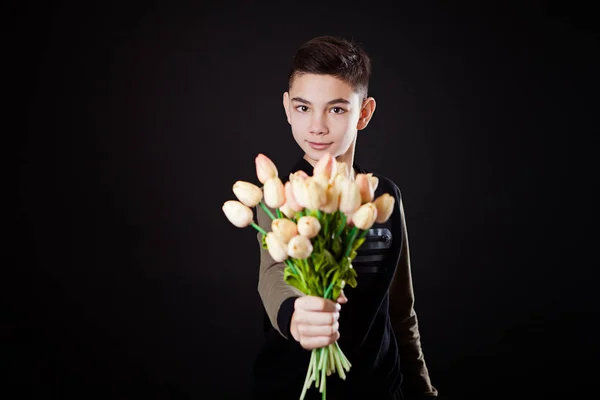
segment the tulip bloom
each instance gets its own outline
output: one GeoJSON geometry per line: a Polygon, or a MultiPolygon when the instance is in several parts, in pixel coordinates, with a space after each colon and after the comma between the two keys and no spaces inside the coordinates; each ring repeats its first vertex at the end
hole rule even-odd
{"type": "Polygon", "coordinates": [[[336,159],[329,153],[324,154],[315,165],[313,169],[313,176],[323,175],[327,180],[333,179],[335,177],[337,164],[336,159]]]}
{"type": "Polygon", "coordinates": [[[298,234],[298,230],[296,224],[292,221],[288,219],[284,218],[272,220],[271,227],[272,231],[284,244],[288,243],[290,239],[298,234]]]}
{"type": "Polygon", "coordinates": [[[355,181],[359,187],[360,192],[361,196],[361,200],[362,204],[368,203],[373,201],[376,188],[378,184],[378,178],[372,176],[372,172],[368,174],[357,174],[355,181]]]}
{"type": "Polygon", "coordinates": [[[294,196],[292,185],[293,184],[289,181],[284,184],[285,189],[285,193],[286,203],[289,208],[295,212],[301,211],[303,208],[296,200],[294,196]]]}
{"type": "Polygon", "coordinates": [[[366,230],[370,229],[375,222],[377,217],[377,207],[372,203],[363,204],[353,215],[352,220],[353,224],[359,229],[366,230]]]}
{"type": "Polygon", "coordinates": [[[247,206],[238,201],[233,200],[229,200],[224,203],[222,207],[223,212],[231,223],[235,226],[239,228],[243,228],[249,226],[253,221],[253,214],[251,209],[247,206]]]}
{"type": "Polygon", "coordinates": [[[326,194],[326,187],[321,186],[317,181],[312,178],[309,178],[303,182],[305,182],[306,190],[306,207],[312,210],[316,210],[320,209],[323,204],[325,204],[327,199],[326,194]]]}
{"type": "Polygon", "coordinates": [[[288,244],[287,253],[290,257],[301,259],[306,259],[312,254],[313,248],[311,241],[306,237],[301,235],[297,235],[290,240],[288,244]]]}
{"type": "Polygon", "coordinates": [[[351,180],[350,178],[346,177],[341,180],[340,185],[340,199],[339,210],[346,214],[352,214],[360,207],[361,203],[361,198],[360,191],[359,187],[356,182],[351,180]]]}
{"type": "Polygon", "coordinates": [[[309,178],[302,178],[294,174],[290,176],[290,181],[292,189],[293,197],[298,205],[302,208],[308,207],[308,197],[306,180],[309,178]]]}
{"type": "Polygon", "coordinates": [[[243,181],[237,181],[233,186],[233,191],[236,196],[240,202],[247,206],[252,208],[259,204],[263,197],[263,193],[261,189],[257,186],[251,183],[243,181]]]}
{"type": "Polygon", "coordinates": [[[295,211],[289,207],[288,203],[287,202],[282,206],[280,207],[280,211],[288,218],[293,218],[295,214],[295,211]]]}
{"type": "Polygon", "coordinates": [[[328,213],[333,213],[338,210],[339,205],[340,195],[340,191],[338,185],[330,185],[326,191],[326,199],[325,204],[321,206],[321,211],[328,213]]]}
{"type": "Polygon", "coordinates": [[[311,239],[317,236],[321,228],[321,225],[318,219],[312,216],[302,216],[298,221],[297,230],[299,234],[308,238],[311,239]]]}
{"type": "Polygon", "coordinates": [[[263,154],[259,154],[255,159],[256,173],[259,181],[263,184],[265,184],[269,178],[278,177],[278,171],[273,161],[263,154]]]}
{"type": "Polygon", "coordinates": [[[281,262],[285,261],[288,257],[287,250],[287,246],[278,238],[274,232],[268,232],[265,239],[269,253],[273,259],[273,260],[277,262],[281,262]]]}
{"type": "Polygon", "coordinates": [[[387,221],[390,217],[394,210],[395,198],[388,193],[384,193],[375,200],[374,203],[377,208],[377,214],[376,223],[383,223],[387,221]]]}
{"type": "Polygon", "coordinates": [[[271,177],[265,182],[264,187],[264,198],[266,205],[272,208],[276,209],[282,206],[285,202],[285,189],[283,184],[279,177],[271,177]]]}

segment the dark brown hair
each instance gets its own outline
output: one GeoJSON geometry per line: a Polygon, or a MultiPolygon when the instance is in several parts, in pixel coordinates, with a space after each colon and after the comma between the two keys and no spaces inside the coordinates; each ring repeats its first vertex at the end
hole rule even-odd
{"type": "Polygon", "coordinates": [[[295,53],[288,79],[288,88],[291,87],[295,77],[305,73],[335,76],[351,85],[356,92],[362,94],[363,99],[367,97],[371,68],[371,62],[369,57],[357,43],[339,37],[327,36],[316,37],[301,45],[295,53]]]}

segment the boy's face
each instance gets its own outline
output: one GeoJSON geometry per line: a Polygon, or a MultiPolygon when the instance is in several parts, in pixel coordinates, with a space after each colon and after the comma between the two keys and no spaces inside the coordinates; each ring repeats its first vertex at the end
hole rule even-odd
{"type": "Polygon", "coordinates": [[[308,158],[316,162],[328,151],[335,157],[345,156],[347,152],[352,151],[357,131],[365,128],[374,110],[374,100],[370,98],[364,101],[359,93],[355,92],[350,84],[330,75],[303,74],[295,77],[289,91],[284,93],[283,102],[288,121],[291,126],[294,138],[308,158]]]}

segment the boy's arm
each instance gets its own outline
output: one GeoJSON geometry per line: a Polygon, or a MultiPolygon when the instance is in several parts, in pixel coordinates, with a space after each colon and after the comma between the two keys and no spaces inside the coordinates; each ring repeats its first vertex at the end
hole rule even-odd
{"type": "MultiPolygon", "coordinates": [[[[286,339],[290,339],[290,324],[294,309],[294,303],[296,298],[303,296],[302,292],[285,282],[283,278],[284,274],[285,264],[274,261],[267,250],[262,247],[262,234],[258,232],[257,237],[260,249],[260,263],[258,285],[258,291],[264,307],[273,327],[286,339]]],[[[258,225],[260,226],[267,232],[271,231],[271,219],[264,211],[261,207],[256,207],[258,225]]]]}
{"type": "Polygon", "coordinates": [[[410,263],[410,258],[408,238],[403,204],[400,199],[399,208],[401,215],[403,238],[402,251],[397,269],[390,288],[390,313],[391,321],[398,343],[401,369],[404,376],[403,391],[409,399],[420,398],[437,397],[438,391],[432,386],[421,345],[417,316],[414,307],[414,295],[410,263]]]}

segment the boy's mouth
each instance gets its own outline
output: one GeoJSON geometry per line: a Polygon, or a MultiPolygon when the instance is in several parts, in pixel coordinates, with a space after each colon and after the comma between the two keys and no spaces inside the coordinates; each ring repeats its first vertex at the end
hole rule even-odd
{"type": "Polygon", "coordinates": [[[314,142],[308,141],[308,143],[311,147],[312,148],[316,150],[322,150],[328,148],[333,142],[326,143],[322,142],[314,142]]]}

